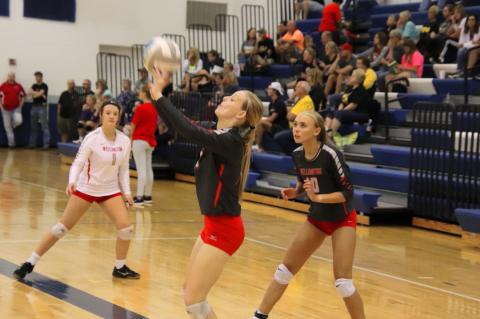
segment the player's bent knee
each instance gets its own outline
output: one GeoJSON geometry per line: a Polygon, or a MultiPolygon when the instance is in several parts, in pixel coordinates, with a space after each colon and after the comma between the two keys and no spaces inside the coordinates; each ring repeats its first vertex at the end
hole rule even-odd
{"type": "Polygon", "coordinates": [[[356,289],[354,285],[353,284],[353,279],[348,279],[340,278],[335,281],[335,286],[337,291],[343,298],[347,298],[352,296],[355,293],[356,289]]]}
{"type": "Polygon", "coordinates": [[[186,306],[186,311],[192,319],[206,319],[211,310],[210,306],[207,301],[202,302],[186,306]]]}
{"type": "Polygon", "coordinates": [[[131,240],[133,237],[134,226],[132,225],[129,226],[118,230],[117,235],[119,239],[126,240],[131,240]]]}
{"type": "Polygon", "coordinates": [[[52,235],[57,238],[59,239],[65,236],[65,235],[68,231],[68,228],[63,224],[59,222],[58,223],[53,226],[52,225],[51,231],[52,235]]]}
{"type": "Polygon", "coordinates": [[[294,276],[290,271],[284,264],[280,264],[275,272],[274,276],[274,280],[278,283],[283,285],[287,285],[293,277],[294,276]]]}

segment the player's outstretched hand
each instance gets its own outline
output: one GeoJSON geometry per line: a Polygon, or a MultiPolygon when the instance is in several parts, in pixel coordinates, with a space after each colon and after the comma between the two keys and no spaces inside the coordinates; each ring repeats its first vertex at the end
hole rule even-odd
{"type": "Polygon", "coordinates": [[[154,67],[153,71],[151,74],[154,80],[152,84],[150,84],[150,91],[151,95],[154,100],[158,100],[162,95],[163,90],[170,84],[171,80],[171,73],[162,69],[160,69],[156,67],[154,67]]]}
{"type": "Polygon", "coordinates": [[[68,184],[68,185],[66,189],[66,193],[69,197],[70,196],[76,191],[76,185],[75,183],[72,183],[68,184]]]}
{"type": "Polygon", "coordinates": [[[297,189],[293,188],[283,188],[285,189],[281,189],[281,194],[283,199],[286,200],[292,199],[296,198],[298,194],[297,193],[297,189]]]}

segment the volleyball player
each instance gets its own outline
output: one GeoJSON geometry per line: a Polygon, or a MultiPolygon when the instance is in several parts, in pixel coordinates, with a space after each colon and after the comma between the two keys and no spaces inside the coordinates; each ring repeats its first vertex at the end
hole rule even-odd
{"type": "Polygon", "coordinates": [[[309,197],[310,207],[307,219],[297,232],[284,257],[283,262],[279,265],[259,307],[253,318],[258,319],[267,319],[269,314],[286,289],[290,281],[308,259],[321,245],[327,236],[332,236],[333,256],[333,266],[336,290],[343,299],[351,317],[355,319],[365,319],[362,299],[352,281],[352,271],[356,237],[356,211],[352,207],[353,188],[349,178],[349,170],[340,152],[333,146],[326,142],[326,134],[323,118],[317,113],[313,111],[306,111],[299,114],[294,121],[293,134],[296,143],[301,144],[292,154],[296,167],[298,179],[296,188],[286,188],[281,191],[282,197],[287,200],[296,198],[305,193],[309,197]]]}
{"type": "Polygon", "coordinates": [[[208,293],[219,277],[228,259],[241,245],[244,239],[244,226],[240,215],[241,211],[240,200],[248,174],[255,129],[261,118],[263,110],[261,101],[250,91],[239,91],[230,96],[225,97],[215,111],[218,121],[216,131],[209,131],[194,125],[190,120],[183,116],[161,92],[170,82],[170,73],[155,69],[152,75],[156,82],[151,87],[151,94],[158,112],[164,121],[177,132],[194,143],[201,145],[203,148],[195,168],[196,190],[201,212],[204,216],[204,227],[192,250],[186,276],[184,287],[184,300],[187,312],[193,319],[218,318],[206,300],[208,293]]]}
{"type": "Polygon", "coordinates": [[[137,279],[141,276],[126,266],[126,258],[130,242],[133,235],[133,226],[130,221],[124,199],[133,206],[129,181],[129,171],[130,139],[123,133],[116,129],[121,109],[119,105],[110,101],[102,104],[99,111],[102,125],[87,135],[81,144],[76,157],[70,170],[69,181],[66,192],[69,197],[67,205],[61,218],[42,239],[26,262],[13,272],[14,278],[21,279],[31,272],[41,257],[78,222],[93,202],[97,202],[110,219],[114,222],[117,229],[116,260],[112,275],[119,278],[137,279]]]}

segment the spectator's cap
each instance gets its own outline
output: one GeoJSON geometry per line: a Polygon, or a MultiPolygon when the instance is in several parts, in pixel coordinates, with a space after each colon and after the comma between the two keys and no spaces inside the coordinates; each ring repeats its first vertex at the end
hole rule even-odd
{"type": "Polygon", "coordinates": [[[110,90],[106,89],[108,90],[105,90],[102,96],[103,97],[107,97],[111,99],[112,97],[113,99],[113,94],[110,90]]]}
{"type": "Polygon", "coordinates": [[[352,45],[348,43],[343,43],[345,44],[341,45],[341,50],[353,52],[353,49],[352,45]]]}
{"type": "Polygon", "coordinates": [[[224,72],[224,68],[220,67],[222,66],[214,65],[213,69],[212,70],[212,74],[223,74],[224,72]]]}
{"type": "Polygon", "coordinates": [[[140,68],[138,68],[138,72],[148,73],[147,69],[144,67],[140,68]]]}
{"type": "Polygon", "coordinates": [[[273,82],[269,85],[269,89],[270,88],[277,91],[280,95],[284,95],[284,91],[281,84],[278,82],[273,82]]]}
{"type": "Polygon", "coordinates": [[[43,78],[43,73],[39,71],[36,71],[34,74],[34,76],[42,76],[43,78]]]}

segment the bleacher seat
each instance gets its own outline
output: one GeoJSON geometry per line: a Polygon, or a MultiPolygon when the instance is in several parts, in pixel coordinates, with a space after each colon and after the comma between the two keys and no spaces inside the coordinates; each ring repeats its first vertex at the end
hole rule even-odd
{"type": "Polygon", "coordinates": [[[309,34],[313,32],[317,31],[320,24],[321,19],[307,19],[305,20],[300,20],[296,21],[297,28],[305,34],[305,33],[309,34]]]}
{"type": "Polygon", "coordinates": [[[372,14],[397,14],[402,11],[408,10],[412,12],[414,12],[418,11],[420,2],[417,2],[413,3],[407,3],[388,5],[378,5],[373,8],[372,9],[372,14]]]}
{"type": "Polygon", "coordinates": [[[408,192],[409,182],[408,184],[409,178],[408,172],[390,169],[378,168],[361,164],[350,164],[351,177],[352,183],[359,186],[385,190],[406,193],[408,192]]]}
{"type": "Polygon", "coordinates": [[[353,207],[358,211],[361,212],[365,213],[369,213],[373,210],[372,209],[378,206],[378,200],[381,196],[381,194],[376,192],[367,191],[358,189],[354,189],[353,207]]]}
{"type": "Polygon", "coordinates": [[[291,156],[282,155],[274,154],[263,152],[253,152],[252,159],[254,168],[259,171],[264,171],[288,174],[293,172],[295,168],[291,156]]]}
{"type": "Polygon", "coordinates": [[[456,209],[455,210],[455,214],[459,223],[463,230],[474,233],[480,233],[480,209],[472,209],[458,208],[456,209]]]}
{"type": "Polygon", "coordinates": [[[388,145],[376,145],[371,147],[371,152],[373,156],[376,165],[397,167],[408,168],[410,164],[410,147],[404,147],[388,145]]]}
{"type": "Polygon", "coordinates": [[[269,75],[274,78],[289,78],[294,76],[300,73],[302,65],[277,64],[271,64],[269,70],[269,75]]]}
{"type": "Polygon", "coordinates": [[[69,143],[65,143],[59,142],[57,145],[59,153],[64,156],[74,158],[78,152],[79,146],[78,144],[69,143]]]}
{"type": "Polygon", "coordinates": [[[250,189],[255,186],[257,181],[260,177],[260,174],[256,172],[252,171],[250,171],[248,175],[247,180],[245,187],[247,190],[250,189]]]}
{"type": "MultiPolygon", "coordinates": [[[[432,79],[432,83],[435,90],[438,94],[463,95],[465,90],[464,89],[464,79],[432,79]]],[[[469,80],[469,90],[470,94],[478,94],[480,91],[480,81],[476,80],[469,80]]]]}

